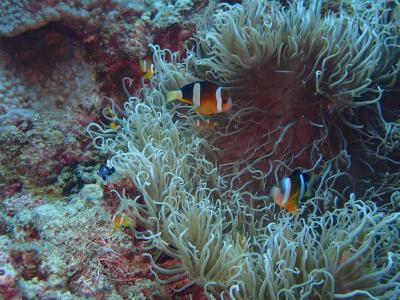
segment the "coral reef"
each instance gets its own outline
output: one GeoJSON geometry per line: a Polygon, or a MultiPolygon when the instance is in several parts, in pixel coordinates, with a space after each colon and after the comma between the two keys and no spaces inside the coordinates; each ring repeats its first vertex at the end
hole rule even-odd
{"type": "MultiPolygon", "coordinates": [[[[175,284],[160,286],[150,271],[150,260],[136,250],[141,244],[128,229],[113,231],[113,216],[120,212],[120,201],[112,189],[133,197],[140,195],[131,182],[112,175],[104,184],[96,172],[106,158],[95,152],[84,128],[91,122],[108,122],[99,113],[115,104],[112,98],[135,93],[143,84],[139,70],[139,59],[150,56],[148,45],[156,40],[164,46],[172,46],[183,53],[184,41],[191,37],[196,28],[191,17],[204,7],[204,1],[173,1],[169,2],[139,1],[43,1],[39,3],[28,1],[4,1],[0,3],[0,150],[0,240],[0,299],[55,299],[104,298],[120,299],[135,298],[188,299],[189,294],[200,299],[204,298],[202,287],[195,286],[176,298],[173,291],[175,284]],[[121,80],[126,77],[131,84],[122,85],[121,80]]],[[[163,264],[171,266],[179,263],[175,260],[167,258],[163,264]]],[[[189,278],[182,278],[182,285],[189,278]]]]}
{"type": "Polygon", "coordinates": [[[97,92],[92,67],[83,61],[84,52],[77,40],[70,32],[64,32],[65,27],[59,24],[52,24],[46,28],[24,34],[13,38],[3,39],[0,48],[0,75],[2,82],[0,89],[1,110],[0,114],[1,150],[0,193],[2,198],[25,188],[31,188],[33,193],[40,193],[42,189],[60,196],[69,189],[64,186],[48,186],[56,182],[62,171],[82,163],[88,162],[91,158],[91,145],[84,133],[84,128],[89,122],[97,120],[96,107],[103,101],[97,92]],[[10,184],[18,188],[10,189],[10,184]],[[53,55],[48,58],[48,51],[53,55]]]}
{"type": "Polygon", "coordinates": [[[144,19],[153,19],[154,23],[160,28],[164,28],[177,23],[182,23],[187,20],[187,17],[199,11],[200,8],[204,6],[204,1],[181,0],[175,1],[162,1],[140,0],[133,1],[121,0],[92,0],[88,1],[72,0],[41,1],[40,3],[36,3],[29,1],[6,0],[1,2],[0,7],[0,37],[8,36],[15,36],[24,32],[42,27],[51,22],[61,21],[69,26],[79,28],[83,28],[88,32],[93,32],[107,22],[112,22],[115,17],[127,12],[136,11],[141,11],[145,13],[144,19]]]}
{"type": "Polygon", "coordinates": [[[400,61],[400,5],[395,1],[256,0],[234,1],[170,0],[165,1],[89,0],[22,1],[4,0],[0,8],[0,298],[11,299],[382,299],[400,298],[400,186],[399,163],[400,109],[398,101],[400,61]],[[209,80],[228,90],[234,106],[230,111],[209,118],[196,114],[190,106],[166,102],[166,93],[198,80],[209,80]],[[298,214],[291,214],[274,203],[269,190],[284,177],[299,169],[316,178],[309,198],[301,200],[298,214]],[[152,57],[155,67],[154,76],[144,79],[139,66],[139,59],[152,57]],[[215,122],[216,128],[200,128],[199,121],[215,122]],[[97,173],[100,167],[112,170],[107,176],[97,173]]]}
{"type": "Polygon", "coordinates": [[[83,3],[79,1],[46,1],[39,4],[28,1],[3,1],[0,5],[1,16],[0,33],[0,115],[1,147],[0,194],[2,198],[28,188],[33,193],[52,193],[56,196],[69,193],[73,190],[79,188],[78,179],[75,173],[77,167],[91,165],[95,161],[101,161],[92,150],[90,141],[86,137],[84,129],[90,122],[99,121],[99,112],[110,103],[103,96],[119,98],[126,92],[132,94],[142,85],[138,59],[145,57],[149,54],[148,44],[161,35],[165,45],[169,43],[179,45],[175,49],[183,50],[183,40],[189,38],[189,34],[180,34],[181,29],[168,30],[150,15],[156,11],[165,16],[164,21],[174,28],[182,28],[173,24],[188,19],[190,14],[184,7],[196,7],[189,2],[176,3],[180,10],[170,17],[164,10],[175,9],[175,3],[171,3],[168,7],[149,1],[91,1],[83,3]],[[124,77],[130,78],[133,83],[127,88],[120,83],[124,77]],[[169,31],[178,32],[174,35],[169,35],[169,31]],[[68,176],[70,182],[65,182],[68,176]]]}
{"type": "Polygon", "coordinates": [[[61,0],[53,1],[43,1],[39,3],[28,1],[19,1],[9,0],[7,1],[2,1],[0,5],[1,16],[0,31],[0,36],[15,36],[29,30],[40,28],[50,22],[61,21],[76,27],[81,26],[86,28],[86,30],[93,30],[100,27],[104,21],[117,13],[114,9],[121,9],[124,1],[112,0],[98,0],[82,2],[78,0],[66,1],[61,0]]]}
{"type": "Polygon", "coordinates": [[[3,256],[0,262],[0,268],[3,272],[0,283],[3,287],[0,293],[5,298],[14,293],[31,299],[37,297],[52,297],[56,291],[63,294],[63,298],[71,298],[72,294],[89,297],[103,297],[112,293],[117,294],[115,288],[117,283],[125,279],[128,284],[127,276],[136,279],[146,277],[146,262],[132,252],[129,236],[121,232],[112,232],[111,217],[101,206],[102,200],[101,186],[97,185],[96,200],[87,193],[87,189],[94,190],[90,185],[84,187],[79,195],[67,203],[46,204],[44,200],[28,195],[6,199],[2,204],[3,215],[1,219],[7,221],[2,237],[1,252],[3,256]]]}

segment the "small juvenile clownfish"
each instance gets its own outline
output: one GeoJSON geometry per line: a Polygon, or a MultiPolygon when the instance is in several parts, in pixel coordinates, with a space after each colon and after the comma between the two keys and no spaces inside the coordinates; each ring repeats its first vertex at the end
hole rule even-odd
{"type": "Polygon", "coordinates": [[[146,79],[146,80],[151,78],[155,72],[154,64],[153,63],[151,59],[141,59],[139,60],[140,66],[140,70],[142,74],[144,79],[146,79]]]}
{"type": "Polygon", "coordinates": [[[232,101],[227,92],[220,87],[214,83],[207,81],[200,81],[202,82],[197,82],[186,85],[179,90],[173,91],[169,91],[167,94],[167,102],[178,100],[189,104],[194,106],[196,112],[202,115],[210,115],[219,113],[224,112],[228,110],[232,107],[232,101]]]}
{"type": "Polygon", "coordinates": [[[114,130],[117,130],[120,126],[120,124],[114,121],[112,121],[109,125],[110,128],[114,130]]]}
{"type": "Polygon", "coordinates": [[[116,213],[113,217],[112,219],[113,225],[113,232],[114,232],[122,228],[123,229],[128,228],[133,229],[135,225],[133,220],[125,215],[120,213],[116,213]]]}
{"type": "Polygon", "coordinates": [[[115,168],[113,167],[109,168],[106,164],[102,164],[99,169],[97,174],[104,180],[106,180],[107,176],[109,176],[115,172],[115,168]]]}
{"type": "Polygon", "coordinates": [[[108,107],[107,106],[103,112],[103,113],[107,114],[108,118],[111,118],[106,120],[109,123],[107,124],[111,129],[116,130],[121,127],[120,126],[119,122],[116,120],[118,116],[117,115],[109,106],[108,107]]]}
{"type": "Polygon", "coordinates": [[[299,213],[299,203],[304,199],[311,198],[311,188],[312,184],[315,179],[314,174],[311,178],[306,174],[299,170],[295,170],[289,177],[284,177],[282,180],[281,187],[274,186],[271,190],[271,196],[276,203],[281,207],[292,213],[299,213]]]}

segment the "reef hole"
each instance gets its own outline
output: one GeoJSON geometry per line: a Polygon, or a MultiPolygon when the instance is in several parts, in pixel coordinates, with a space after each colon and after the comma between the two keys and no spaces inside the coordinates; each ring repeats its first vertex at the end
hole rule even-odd
{"type": "Polygon", "coordinates": [[[91,95],[96,86],[93,68],[85,62],[84,57],[86,49],[75,31],[61,22],[52,22],[41,28],[25,32],[17,36],[0,39],[0,53],[4,56],[5,66],[9,71],[7,76],[11,80],[19,82],[18,90],[29,92],[28,102],[23,106],[31,108],[39,112],[52,111],[65,111],[77,106],[81,101],[83,97],[91,95]]]}

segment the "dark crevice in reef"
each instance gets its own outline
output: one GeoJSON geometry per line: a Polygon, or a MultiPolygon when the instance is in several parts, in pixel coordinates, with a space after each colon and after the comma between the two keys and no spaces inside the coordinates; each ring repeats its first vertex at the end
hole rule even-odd
{"type": "Polygon", "coordinates": [[[14,37],[0,38],[0,49],[5,51],[18,63],[22,65],[30,65],[33,63],[38,63],[50,66],[60,60],[69,58],[70,48],[81,47],[78,40],[78,36],[72,28],[65,25],[61,22],[52,22],[38,29],[28,31],[14,37]]]}

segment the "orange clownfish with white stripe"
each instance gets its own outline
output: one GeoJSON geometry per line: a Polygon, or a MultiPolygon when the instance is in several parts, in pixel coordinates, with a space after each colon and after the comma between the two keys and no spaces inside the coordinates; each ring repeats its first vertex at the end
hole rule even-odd
{"type": "Polygon", "coordinates": [[[202,115],[211,115],[224,112],[228,110],[232,107],[232,100],[224,89],[216,84],[208,81],[199,81],[201,82],[196,82],[186,85],[179,90],[173,91],[169,91],[167,94],[167,102],[178,100],[194,106],[196,112],[202,115]]]}
{"type": "Polygon", "coordinates": [[[141,59],[139,60],[140,66],[140,70],[142,74],[144,79],[146,79],[146,80],[151,78],[155,72],[154,64],[153,63],[151,59],[141,59]]]}
{"type": "Polygon", "coordinates": [[[124,230],[122,229],[128,228],[133,229],[135,226],[135,222],[130,218],[124,214],[120,213],[116,213],[113,217],[112,219],[113,227],[113,232],[115,232],[120,229],[124,230]]]}
{"type": "Polygon", "coordinates": [[[284,208],[289,212],[296,214],[299,212],[299,205],[301,200],[307,199],[311,197],[311,189],[312,185],[315,180],[315,175],[311,176],[311,178],[306,174],[299,170],[295,170],[289,177],[284,177],[282,180],[281,187],[274,186],[271,190],[271,197],[280,207],[284,208]]]}

